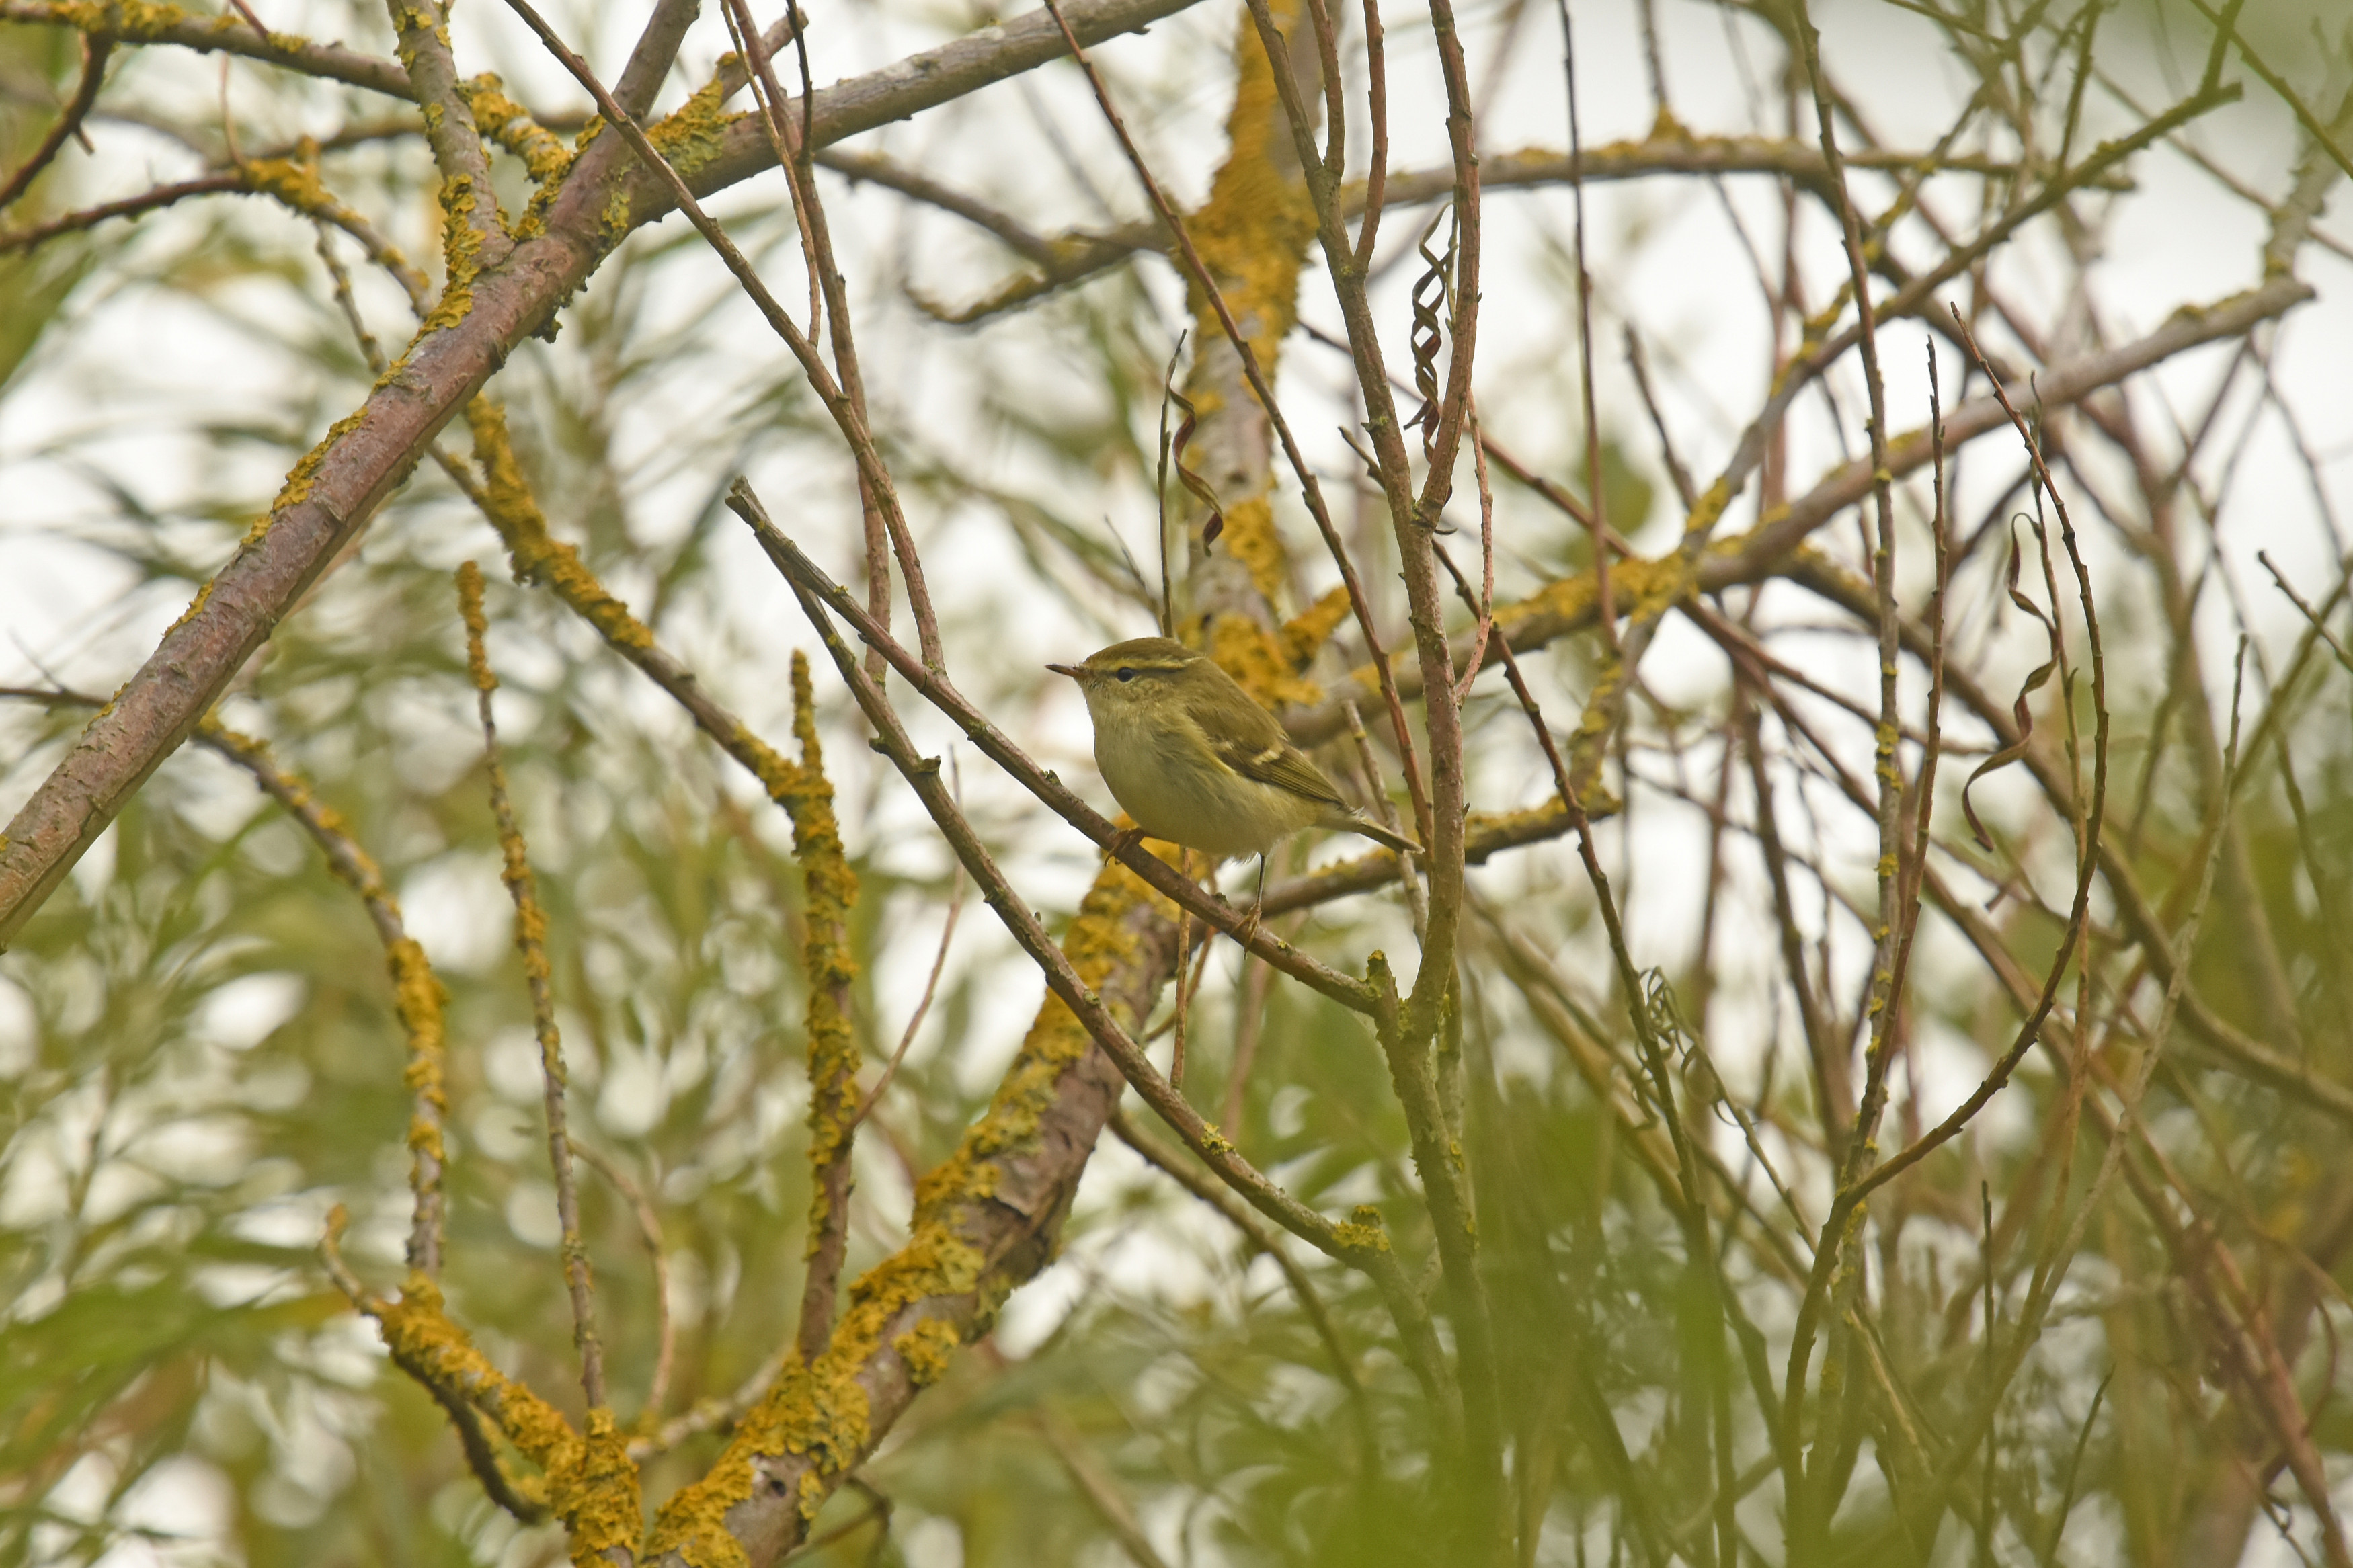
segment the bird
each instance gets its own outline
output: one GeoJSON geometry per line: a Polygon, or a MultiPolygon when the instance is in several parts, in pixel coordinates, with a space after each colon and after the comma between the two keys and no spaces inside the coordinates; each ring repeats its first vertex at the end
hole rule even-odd
{"type": "Polygon", "coordinates": [[[1075,665],[1050,664],[1045,668],[1077,681],[1090,710],[1098,768],[1115,799],[1145,835],[1224,860],[1257,854],[1262,899],[1266,855],[1280,839],[1310,826],[1359,834],[1407,857],[1420,857],[1421,846],[1350,806],[1314,762],[1288,739],[1278,720],[1208,656],[1169,637],[1150,637],[1113,643],[1075,665]]]}

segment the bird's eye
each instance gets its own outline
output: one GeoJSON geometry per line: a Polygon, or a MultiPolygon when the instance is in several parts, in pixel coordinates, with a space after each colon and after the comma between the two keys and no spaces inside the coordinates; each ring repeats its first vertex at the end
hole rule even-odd
{"type": "Polygon", "coordinates": [[[1116,679],[1123,682],[1132,681],[1135,678],[1136,671],[1132,668],[1121,668],[1116,672],[1116,679]]]}

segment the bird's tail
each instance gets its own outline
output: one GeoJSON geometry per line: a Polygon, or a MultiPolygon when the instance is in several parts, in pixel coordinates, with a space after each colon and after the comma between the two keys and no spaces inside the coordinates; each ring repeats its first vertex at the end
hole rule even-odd
{"type": "Polygon", "coordinates": [[[1410,837],[1393,830],[1373,819],[1359,814],[1352,816],[1345,825],[1352,830],[1410,858],[1421,858],[1424,854],[1422,847],[1410,837]]]}

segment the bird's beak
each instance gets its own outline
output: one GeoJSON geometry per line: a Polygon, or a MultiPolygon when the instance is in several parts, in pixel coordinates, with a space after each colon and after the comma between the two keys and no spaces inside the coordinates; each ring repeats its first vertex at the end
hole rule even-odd
{"type": "Polygon", "coordinates": [[[1079,667],[1053,663],[1050,663],[1044,667],[1053,672],[1076,679],[1082,679],[1082,669],[1079,667]]]}

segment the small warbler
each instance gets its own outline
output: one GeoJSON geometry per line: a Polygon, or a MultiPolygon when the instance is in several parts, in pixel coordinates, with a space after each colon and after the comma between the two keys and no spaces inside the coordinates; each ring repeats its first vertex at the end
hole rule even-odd
{"type": "Polygon", "coordinates": [[[1144,834],[1223,859],[1266,853],[1281,838],[1309,826],[1355,832],[1410,857],[1421,854],[1419,845],[1353,809],[1311,760],[1288,740],[1279,721],[1209,657],[1166,637],[1145,637],[1112,644],[1078,665],[1049,664],[1048,668],[1079,682],[1094,728],[1094,754],[1104,782],[1144,834]]]}

